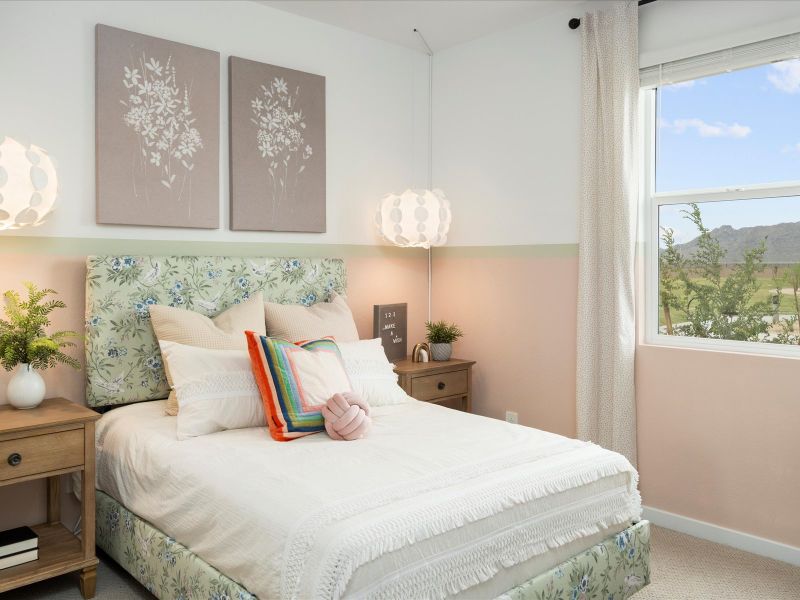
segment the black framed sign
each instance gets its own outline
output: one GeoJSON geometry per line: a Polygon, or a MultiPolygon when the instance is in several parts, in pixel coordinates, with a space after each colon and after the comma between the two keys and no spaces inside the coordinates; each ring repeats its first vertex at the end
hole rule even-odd
{"type": "Polygon", "coordinates": [[[381,338],[383,347],[389,361],[405,359],[407,352],[407,341],[406,337],[407,325],[407,303],[398,303],[396,304],[374,305],[373,336],[381,338]]]}

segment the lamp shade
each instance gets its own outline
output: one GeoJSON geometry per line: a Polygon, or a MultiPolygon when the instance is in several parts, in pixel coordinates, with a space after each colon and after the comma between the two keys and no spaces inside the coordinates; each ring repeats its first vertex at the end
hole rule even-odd
{"type": "Polygon", "coordinates": [[[445,244],[452,217],[449,202],[441,190],[413,190],[409,189],[399,195],[389,193],[380,201],[376,214],[376,225],[381,235],[388,241],[398,246],[428,248],[445,244]]]}
{"type": "Polygon", "coordinates": [[[46,151],[33,145],[28,148],[11,138],[5,137],[0,144],[0,230],[39,225],[52,209],[56,199],[58,183],[55,168],[46,151]]]}

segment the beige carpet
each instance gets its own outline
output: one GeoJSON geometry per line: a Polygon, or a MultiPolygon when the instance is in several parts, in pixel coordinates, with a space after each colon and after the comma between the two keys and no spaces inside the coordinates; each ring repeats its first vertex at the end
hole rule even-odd
{"type": "Polygon", "coordinates": [[[769,559],[658,527],[653,527],[651,543],[651,584],[633,597],[637,600],[697,600],[714,599],[737,600],[800,600],[800,568],[782,562],[769,559]]]}
{"type": "MultiPolygon", "coordinates": [[[[768,559],[657,527],[653,527],[651,561],[653,583],[633,597],[638,600],[800,600],[800,568],[768,559]]],[[[135,600],[152,598],[139,584],[107,557],[101,557],[96,598],[100,600],[135,600]]],[[[0,595],[1,600],[80,600],[76,577],[66,576],[0,595]]]]}

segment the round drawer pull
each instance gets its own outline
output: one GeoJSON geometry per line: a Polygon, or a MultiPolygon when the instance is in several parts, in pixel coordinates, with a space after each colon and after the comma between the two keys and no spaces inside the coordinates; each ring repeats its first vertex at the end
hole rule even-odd
{"type": "Polygon", "coordinates": [[[443,382],[439,382],[437,385],[438,390],[444,390],[446,386],[447,385],[443,382]]]}
{"type": "Polygon", "coordinates": [[[21,464],[22,460],[22,455],[18,453],[13,453],[9,455],[7,461],[10,466],[15,467],[21,464]]]}

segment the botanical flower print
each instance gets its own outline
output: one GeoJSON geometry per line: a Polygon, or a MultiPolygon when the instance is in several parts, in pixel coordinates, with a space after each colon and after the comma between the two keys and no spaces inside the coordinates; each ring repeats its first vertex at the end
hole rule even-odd
{"type": "Polygon", "coordinates": [[[135,158],[133,185],[135,196],[149,199],[150,191],[148,185],[151,171],[157,174],[161,185],[168,190],[170,199],[180,201],[185,197],[191,200],[191,172],[194,167],[194,155],[204,147],[201,135],[196,127],[190,104],[191,83],[180,85],[171,55],[165,62],[144,53],[129,66],[124,67],[123,84],[128,92],[127,100],[120,100],[127,110],[123,117],[124,123],[137,134],[140,154],[135,158]]]}
{"type": "Polygon", "coordinates": [[[150,323],[149,307],[156,304],[185,308],[211,316],[246,300],[260,290],[268,300],[279,303],[310,305],[330,298],[331,292],[345,293],[345,266],[340,259],[314,259],[247,257],[199,257],[107,256],[89,257],[87,279],[86,350],[87,398],[91,406],[119,404],[167,397],[169,391],[163,369],[163,360],[150,323]]]}
{"type": "Polygon", "coordinates": [[[273,218],[277,213],[279,206],[294,195],[300,174],[306,169],[305,162],[309,160],[313,154],[313,148],[305,142],[304,133],[306,126],[305,118],[298,104],[301,89],[297,85],[291,93],[287,81],[281,77],[274,77],[271,83],[259,86],[262,94],[251,100],[252,117],[250,121],[256,125],[255,142],[261,156],[267,163],[268,185],[272,200],[271,208],[273,218]]]}
{"type": "Polygon", "coordinates": [[[153,595],[164,600],[170,599],[199,600],[257,600],[253,594],[200,559],[181,544],[137,517],[103,492],[98,491],[96,499],[97,525],[97,544],[122,566],[153,595]]]}
{"type": "Polygon", "coordinates": [[[300,298],[300,304],[307,307],[313,305],[317,299],[315,294],[311,293],[304,296],[300,298]]]}
{"type": "Polygon", "coordinates": [[[626,600],[650,582],[649,556],[650,546],[649,522],[642,521],[615,535],[548,571],[514,588],[500,597],[504,600],[626,600]]]}

